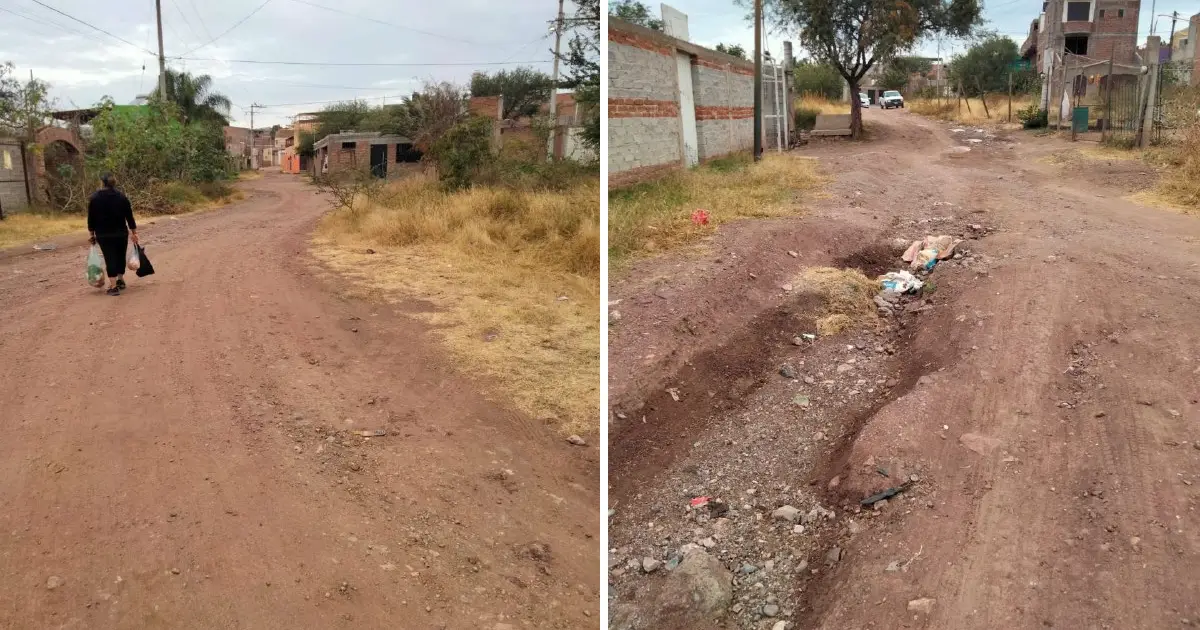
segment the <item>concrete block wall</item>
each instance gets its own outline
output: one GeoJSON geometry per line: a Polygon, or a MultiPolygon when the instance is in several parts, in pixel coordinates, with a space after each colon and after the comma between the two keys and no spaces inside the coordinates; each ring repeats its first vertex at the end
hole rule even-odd
{"type": "Polygon", "coordinates": [[[683,123],[680,105],[677,55],[681,53],[690,57],[699,159],[703,161],[752,148],[753,108],[753,64],[664,34],[609,17],[608,94],[608,155],[610,187],[622,186],[652,178],[683,166],[683,123]]]}

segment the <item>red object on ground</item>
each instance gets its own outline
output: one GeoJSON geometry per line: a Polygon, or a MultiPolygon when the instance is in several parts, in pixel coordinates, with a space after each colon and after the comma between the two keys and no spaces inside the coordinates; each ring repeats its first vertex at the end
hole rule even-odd
{"type": "Polygon", "coordinates": [[[696,508],[701,507],[707,504],[710,500],[710,498],[706,496],[699,497],[693,498],[690,502],[691,507],[696,508]]]}
{"type": "Polygon", "coordinates": [[[709,224],[709,215],[706,210],[698,209],[691,214],[691,219],[695,224],[703,226],[709,224]]]}

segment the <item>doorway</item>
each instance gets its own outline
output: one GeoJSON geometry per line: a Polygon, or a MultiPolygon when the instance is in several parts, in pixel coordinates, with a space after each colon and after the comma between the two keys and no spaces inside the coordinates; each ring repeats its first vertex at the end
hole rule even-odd
{"type": "Polygon", "coordinates": [[[387,145],[383,144],[372,144],[370,147],[370,168],[373,176],[379,178],[386,178],[388,157],[387,145]]]}

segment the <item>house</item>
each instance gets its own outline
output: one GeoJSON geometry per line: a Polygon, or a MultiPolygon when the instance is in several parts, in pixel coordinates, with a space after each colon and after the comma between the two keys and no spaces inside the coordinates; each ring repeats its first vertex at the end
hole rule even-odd
{"type": "Polygon", "coordinates": [[[252,165],[250,159],[250,150],[252,135],[250,129],[240,127],[224,126],[223,131],[226,151],[231,156],[239,160],[239,169],[249,169],[252,165]]]}
{"type": "MultiPolygon", "coordinates": [[[[579,137],[581,126],[581,119],[573,92],[556,93],[556,117],[558,122],[556,130],[545,151],[549,153],[552,149],[555,159],[585,159],[588,153],[579,137]]],[[[533,120],[527,117],[521,117],[514,119],[503,119],[503,96],[487,96],[485,97],[472,97],[467,106],[472,114],[489,118],[494,121],[493,133],[496,146],[501,148],[515,142],[534,143],[538,135],[533,128],[533,120]]],[[[546,115],[549,111],[549,102],[539,105],[539,115],[546,115]]]]}
{"type": "Polygon", "coordinates": [[[1042,12],[1031,23],[1027,37],[1020,49],[1022,57],[1032,63],[1039,73],[1051,79],[1043,82],[1042,102],[1048,107],[1052,96],[1062,93],[1065,67],[1065,81],[1071,86],[1070,93],[1077,98],[1094,97],[1106,88],[1108,79],[1093,80],[1106,73],[1110,62],[1115,74],[1135,80],[1142,63],[1137,51],[1138,22],[1141,8],[1141,0],[1047,0],[1042,3],[1042,12]]]}
{"type": "Polygon", "coordinates": [[[356,132],[350,131],[325,136],[313,144],[314,156],[309,171],[315,176],[334,176],[367,169],[377,178],[397,178],[420,169],[421,152],[415,148],[411,140],[402,136],[385,135],[380,132],[356,132]]]}

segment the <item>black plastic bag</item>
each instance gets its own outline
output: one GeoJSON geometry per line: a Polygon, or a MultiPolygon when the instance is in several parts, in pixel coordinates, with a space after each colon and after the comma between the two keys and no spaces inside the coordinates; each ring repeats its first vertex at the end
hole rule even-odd
{"type": "Polygon", "coordinates": [[[154,268],[147,256],[144,248],[139,245],[135,245],[140,259],[140,265],[135,273],[139,277],[144,277],[155,273],[154,268]]]}

